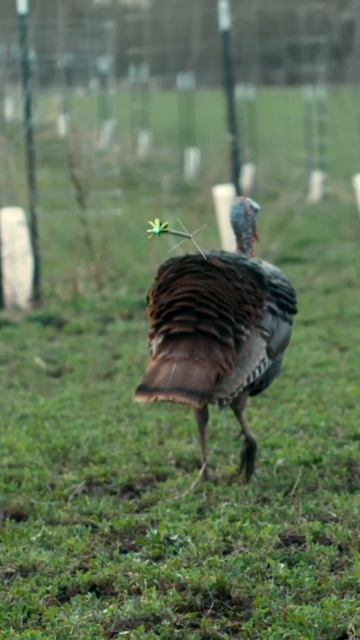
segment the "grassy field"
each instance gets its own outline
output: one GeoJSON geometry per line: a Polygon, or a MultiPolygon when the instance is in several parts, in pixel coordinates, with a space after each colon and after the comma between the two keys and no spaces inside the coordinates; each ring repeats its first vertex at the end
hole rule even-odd
{"type": "MultiPolygon", "coordinates": [[[[262,96],[261,137],[263,155],[258,196],[263,207],[259,228],[258,254],[280,266],[292,280],[299,295],[299,314],[282,377],[249,407],[248,418],[259,443],[258,472],[250,485],[242,485],[237,475],[240,444],[237,425],[229,412],[212,411],[209,432],[211,482],[198,482],[199,455],[196,430],[191,413],[176,406],[139,407],[131,399],[147,360],[145,294],[157,265],[169,255],[166,242],[148,242],[145,232],[147,221],[169,205],[169,218],[178,216],[191,228],[208,223],[200,238],[202,248],[219,246],[210,199],[202,190],[175,192],[160,206],[155,183],[129,187],[119,216],[90,216],[88,222],[96,250],[91,258],[83,244],[82,231],[60,154],[47,156],[45,143],[40,147],[41,226],[44,261],[44,306],[28,315],[4,314],[0,317],[0,380],[2,395],[0,410],[0,638],[30,640],[91,640],[117,638],[284,640],[355,640],[360,631],[360,490],[358,373],[359,369],[359,221],[350,187],[352,129],[340,107],[347,100],[339,91],[332,98],[332,133],[329,141],[334,184],[327,200],[316,208],[303,205],[301,165],[288,159],[301,157],[301,115],[298,102],[289,111],[294,147],[282,147],[273,124],[283,97],[270,91],[262,96]]],[[[224,143],[211,120],[211,108],[203,126],[215,132],[208,141],[215,168],[204,177],[204,184],[221,171],[224,143]]],[[[168,112],[167,103],[154,110],[159,120],[168,112]]]]}

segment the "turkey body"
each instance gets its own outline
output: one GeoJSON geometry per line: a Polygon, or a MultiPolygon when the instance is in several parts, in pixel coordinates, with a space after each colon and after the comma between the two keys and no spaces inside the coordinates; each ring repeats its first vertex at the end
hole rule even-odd
{"type": "Polygon", "coordinates": [[[208,404],[215,404],[222,408],[230,405],[241,425],[245,438],[245,448],[242,455],[242,467],[248,480],[254,470],[256,443],[245,421],[243,414],[247,398],[258,394],[266,389],[280,372],[284,353],[290,341],[293,319],[297,311],[295,291],[279,269],[258,259],[222,251],[212,251],[205,255],[192,254],[168,260],[159,269],[148,295],[149,338],[151,357],[145,376],[135,392],[135,399],[141,402],[169,401],[190,406],[194,410],[199,430],[204,472],[207,464],[205,430],[208,417],[208,404]]]}

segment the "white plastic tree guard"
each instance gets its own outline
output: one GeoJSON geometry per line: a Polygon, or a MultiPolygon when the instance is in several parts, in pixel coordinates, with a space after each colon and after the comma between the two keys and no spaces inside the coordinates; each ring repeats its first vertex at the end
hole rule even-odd
{"type": "Polygon", "coordinates": [[[10,122],[14,121],[16,117],[15,101],[13,97],[14,96],[5,96],[3,106],[3,110],[4,118],[6,122],[10,122]]]}
{"type": "Polygon", "coordinates": [[[320,202],[323,198],[325,193],[326,181],[326,175],[324,171],[317,169],[311,172],[309,179],[309,188],[307,198],[307,204],[316,204],[320,202]]]}
{"type": "Polygon", "coordinates": [[[190,182],[194,180],[199,176],[201,165],[201,153],[199,147],[192,146],[184,149],[184,177],[185,181],[190,182]]]}
{"type": "Polygon", "coordinates": [[[116,125],[115,119],[109,118],[103,122],[100,128],[98,138],[98,150],[106,150],[110,147],[116,125]]]}
{"type": "Polygon", "coordinates": [[[256,175],[256,167],[255,163],[247,162],[242,165],[241,169],[240,178],[240,182],[241,190],[244,195],[249,195],[254,187],[256,175]]]}
{"type": "Polygon", "coordinates": [[[237,100],[246,100],[251,101],[255,100],[256,96],[256,86],[252,84],[240,83],[236,83],[235,90],[235,96],[237,100]]]}
{"type": "Polygon", "coordinates": [[[235,243],[234,234],[230,224],[229,213],[231,205],[235,199],[236,195],[234,184],[229,183],[215,185],[212,189],[212,193],[215,205],[217,222],[219,231],[222,249],[229,251],[235,251],[235,243]]]}
{"type": "Polygon", "coordinates": [[[58,135],[60,138],[64,138],[67,136],[69,129],[69,119],[68,114],[63,113],[59,113],[57,119],[57,131],[58,135]]]}
{"type": "Polygon", "coordinates": [[[17,13],[20,15],[25,15],[27,14],[29,9],[28,4],[28,0],[18,0],[16,1],[17,13]]]}
{"type": "Polygon", "coordinates": [[[355,193],[356,203],[358,208],[359,214],[360,216],[360,173],[358,173],[353,176],[352,181],[353,186],[355,193]]]}
{"type": "Polygon", "coordinates": [[[147,129],[140,128],[137,132],[137,146],[136,150],[138,160],[142,160],[146,159],[150,152],[151,146],[151,132],[147,129]]]}
{"type": "Polygon", "coordinates": [[[1,263],[2,269],[4,305],[7,309],[15,308],[26,309],[30,307],[32,295],[32,288],[34,264],[29,232],[26,217],[23,209],[19,207],[5,207],[0,210],[1,263]]]}

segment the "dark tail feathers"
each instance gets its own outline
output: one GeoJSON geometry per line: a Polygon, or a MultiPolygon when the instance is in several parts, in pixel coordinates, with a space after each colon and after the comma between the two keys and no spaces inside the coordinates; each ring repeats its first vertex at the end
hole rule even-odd
{"type": "Polygon", "coordinates": [[[233,368],[232,350],[228,347],[221,346],[209,338],[197,337],[168,338],[161,343],[156,353],[152,358],[141,384],[136,389],[134,399],[140,402],[148,402],[167,401],[187,405],[193,408],[201,409],[209,402],[214,388],[219,379],[233,368]]]}

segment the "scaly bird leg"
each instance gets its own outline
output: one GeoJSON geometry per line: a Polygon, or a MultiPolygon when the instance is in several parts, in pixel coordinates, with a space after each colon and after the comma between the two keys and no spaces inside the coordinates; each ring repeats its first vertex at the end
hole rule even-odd
{"type": "Polygon", "coordinates": [[[208,421],[209,414],[207,405],[201,409],[194,409],[194,413],[196,420],[198,428],[200,445],[201,453],[201,459],[203,472],[203,476],[204,480],[208,480],[207,456],[206,437],[206,429],[208,421]]]}
{"type": "Polygon", "coordinates": [[[232,402],[231,407],[240,424],[245,441],[243,450],[241,451],[240,466],[240,473],[244,472],[246,482],[249,481],[255,470],[255,465],[257,446],[255,438],[250,430],[243,414],[243,411],[245,407],[247,396],[242,394],[232,402]]]}

